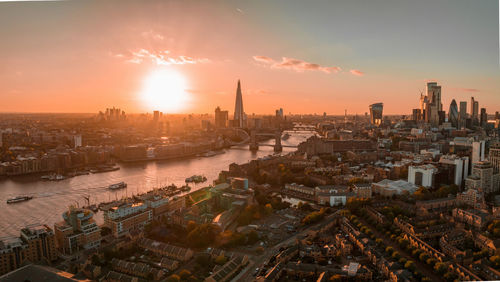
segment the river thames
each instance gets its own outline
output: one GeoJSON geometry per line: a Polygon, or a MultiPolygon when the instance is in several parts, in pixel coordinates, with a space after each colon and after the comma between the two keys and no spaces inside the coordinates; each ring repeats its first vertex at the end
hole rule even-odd
{"type": "MultiPolygon", "coordinates": [[[[62,220],[61,214],[71,205],[83,206],[87,204],[84,196],[90,195],[90,203],[93,204],[112,200],[148,191],[156,187],[173,183],[179,186],[185,184],[185,178],[194,175],[205,175],[208,179],[206,183],[190,184],[192,191],[208,185],[217,178],[220,171],[227,170],[231,163],[242,164],[254,159],[260,158],[274,153],[272,146],[261,146],[257,152],[250,152],[247,145],[225,149],[225,153],[209,157],[192,158],[176,160],[150,162],[119,164],[120,170],[109,172],[79,176],[56,182],[20,178],[0,180],[0,237],[9,236],[18,236],[21,228],[27,225],[36,223],[47,224],[52,228],[54,223],[62,220]],[[12,204],[6,204],[6,199],[20,195],[34,196],[33,200],[12,204]],[[125,181],[129,187],[118,191],[112,191],[107,188],[110,184],[125,181]]],[[[289,132],[291,137],[286,140],[282,140],[282,145],[297,145],[311,135],[311,132],[289,132]]],[[[98,223],[102,223],[102,211],[95,216],[98,223]]],[[[296,148],[284,147],[283,154],[296,150],[296,148]]],[[[274,144],[274,139],[262,143],[274,144]]]]}

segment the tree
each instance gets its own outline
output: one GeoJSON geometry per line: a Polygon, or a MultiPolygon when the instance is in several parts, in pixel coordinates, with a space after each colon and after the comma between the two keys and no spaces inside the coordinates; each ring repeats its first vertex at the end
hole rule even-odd
{"type": "Polygon", "coordinates": [[[429,256],[425,253],[421,253],[419,256],[420,261],[424,262],[428,260],[426,259],[429,259],[429,256]]]}
{"type": "Polygon", "coordinates": [[[223,265],[227,262],[227,258],[223,255],[219,255],[215,260],[215,263],[219,265],[223,265]]]}
{"type": "Polygon", "coordinates": [[[396,260],[399,260],[400,256],[401,257],[399,253],[399,252],[396,251],[392,253],[392,257],[396,260]]]}
{"type": "Polygon", "coordinates": [[[394,251],[393,247],[389,246],[385,249],[386,253],[388,253],[389,255],[393,255],[392,254],[394,251]]]}
{"type": "Polygon", "coordinates": [[[336,275],[332,275],[329,279],[329,281],[335,281],[339,282],[337,281],[342,281],[342,276],[339,274],[334,274],[336,275]]]}
{"type": "Polygon", "coordinates": [[[413,272],[414,271],[416,267],[414,262],[412,260],[408,260],[405,264],[404,267],[409,270],[413,272]]]}
{"type": "Polygon", "coordinates": [[[445,264],[441,262],[439,262],[435,264],[434,268],[435,270],[438,274],[442,275],[446,272],[447,268],[445,264]]]}
{"type": "Polygon", "coordinates": [[[191,272],[189,270],[183,269],[179,272],[178,276],[179,275],[182,280],[186,280],[190,275],[191,277],[191,272]]]}
{"type": "Polygon", "coordinates": [[[443,277],[447,280],[445,281],[454,281],[457,277],[458,276],[454,273],[450,271],[449,271],[445,273],[443,277]]]}
{"type": "Polygon", "coordinates": [[[170,282],[177,282],[181,280],[179,276],[175,274],[171,275],[167,278],[166,282],[167,281],[170,282]]]}
{"type": "Polygon", "coordinates": [[[377,238],[375,241],[378,246],[382,246],[383,244],[383,240],[381,238],[377,238]]]}

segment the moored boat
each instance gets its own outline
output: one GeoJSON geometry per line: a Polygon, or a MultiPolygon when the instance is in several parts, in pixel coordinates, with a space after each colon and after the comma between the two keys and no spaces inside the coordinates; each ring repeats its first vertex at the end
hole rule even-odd
{"type": "Polygon", "coordinates": [[[9,204],[21,202],[30,200],[34,197],[30,196],[18,196],[16,197],[7,199],[7,204],[9,204]]]}

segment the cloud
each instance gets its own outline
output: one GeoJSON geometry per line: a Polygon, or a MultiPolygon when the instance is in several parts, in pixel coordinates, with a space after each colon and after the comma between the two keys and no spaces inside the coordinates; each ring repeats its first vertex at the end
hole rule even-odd
{"type": "Polygon", "coordinates": [[[350,70],[350,73],[357,76],[363,76],[364,74],[364,72],[354,69],[350,70]]]}
{"type": "Polygon", "coordinates": [[[195,58],[183,55],[175,56],[171,55],[169,50],[159,51],[151,51],[144,49],[140,49],[137,51],[130,51],[129,54],[113,54],[112,56],[116,58],[122,58],[125,62],[135,64],[140,64],[146,62],[152,63],[158,65],[180,65],[189,64],[208,63],[211,61],[206,58],[195,58]]]}
{"type": "Polygon", "coordinates": [[[244,14],[244,11],[242,9],[238,8],[236,8],[236,11],[241,14],[244,14]]]}
{"type": "Polygon", "coordinates": [[[159,33],[156,32],[152,30],[148,30],[150,31],[141,32],[143,33],[141,35],[145,38],[149,38],[155,40],[161,41],[165,39],[165,37],[159,33]]]}
{"type": "Polygon", "coordinates": [[[253,59],[256,61],[266,63],[271,63],[275,61],[272,58],[264,56],[253,56],[253,59]]]}
{"type": "Polygon", "coordinates": [[[479,89],[471,88],[461,88],[457,89],[457,90],[465,92],[480,92],[480,90],[479,89]]]}
{"type": "Polygon", "coordinates": [[[262,56],[253,56],[254,60],[260,63],[263,63],[267,65],[271,68],[285,69],[292,70],[297,72],[312,71],[321,71],[327,73],[337,73],[342,69],[339,67],[330,67],[324,66],[314,63],[312,63],[298,59],[293,58],[283,57],[281,61],[276,61],[270,57],[262,56]]]}
{"type": "Polygon", "coordinates": [[[260,89],[249,89],[244,92],[248,95],[265,95],[270,94],[270,92],[266,90],[260,89]]]}

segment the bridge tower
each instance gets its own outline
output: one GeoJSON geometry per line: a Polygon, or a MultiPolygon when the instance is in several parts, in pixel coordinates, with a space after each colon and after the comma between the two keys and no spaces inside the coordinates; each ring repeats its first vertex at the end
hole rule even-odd
{"type": "Polygon", "coordinates": [[[256,130],[254,129],[251,130],[250,138],[249,149],[252,151],[257,151],[259,148],[256,138],[256,130]]]}
{"type": "Polygon", "coordinates": [[[283,147],[282,149],[281,138],[281,131],[277,131],[275,134],[275,139],[274,152],[282,152],[283,147]]]}

